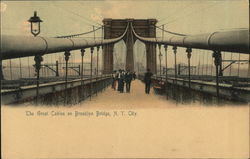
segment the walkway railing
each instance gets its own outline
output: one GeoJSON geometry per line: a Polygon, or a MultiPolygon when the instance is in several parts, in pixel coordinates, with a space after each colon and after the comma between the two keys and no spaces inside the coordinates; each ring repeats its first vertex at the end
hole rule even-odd
{"type": "MultiPolygon", "coordinates": [[[[174,60],[174,83],[177,84],[178,82],[177,76],[178,76],[177,64],[177,60],[176,56],[178,47],[182,48],[186,48],[187,57],[188,79],[188,87],[192,90],[191,83],[191,61],[192,49],[200,49],[209,50],[213,51],[212,55],[214,59],[215,68],[216,86],[216,95],[218,99],[220,95],[219,90],[219,82],[220,82],[219,78],[223,75],[223,71],[230,66],[223,67],[223,63],[222,50],[225,53],[240,53],[249,55],[249,63],[250,61],[249,35],[249,29],[242,29],[230,31],[215,32],[208,34],[193,35],[183,36],[174,36],[166,38],[152,38],[142,37],[137,34],[134,29],[132,23],[129,24],[132,29],[133,33],[135,37],[145,43],[149,43],[156,46],[158,45],[160,54],[159,53],[160,65],[160,77],[161,75],[161,45],[164,45],[165,51],[165,70],[166,68],[165,77],[165,82],[168,83],[168,61],[167,50],[168,46],[173,46],[174,60]]],[[[238,62],[242,61],[239,58],[238,62]]],[[[250,69],[250,63],[248,68],[250,69]]],[[[249,74],[249,69],[248,72],[249,74]]]]}

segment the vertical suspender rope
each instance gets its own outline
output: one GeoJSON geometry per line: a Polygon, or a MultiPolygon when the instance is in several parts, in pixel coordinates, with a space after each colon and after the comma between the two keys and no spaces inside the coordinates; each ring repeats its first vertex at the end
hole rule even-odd
{"type": "Polygon", "coordinates": [[[93,67],[93,56],[94,48],[93,47],[89,48],[91,49],[91,57],[90,70],[90,101],[92,96],[92,90],[93,84],[92,81],[93,83],[92,79],[93,71],[92,73],[93,69],[92,71],[93,67]]]}
{"type": "Polygon", "coordinates": [[[199,50],[199,51],[201,55],[200,54],[201,58],[201,61],[200,59],[201,63],[200,67],[201,69],[201,75],[203,75],[203,66],[204,62],[203,64],[204,61],[203,56],[204,58],[203,51],[204,50],[199,50]]]}
{"type": "Polygon", "coordinates": [[[200,71],[200,53],[197,54],[199,54],[198,59],[198,70],[197,75],[201,74],[199,73],[200,71]]]}
{"type": "Polygon", "coordinates": [[[22,67],[21,69],[22,65],[21,62],[21,58],[19,58],[19,64],[20,74],[20,78],[22,78],[22,67]]]}
{"type": "Polygon", "coordinates": [[[213,58],[212,54],[213,54],[212,52],[210,58],[211,56],[211,77],[213,74],[213,63],[214,65],[213,58]]]}
{"type": "MultiPolygon", "coordinates": [[[[224,68],[224,64],[223,60],[225,60],[226,55],[225,54],[227,53],[223,52],[222,53],[222,70],[224,68]]],[[[223,74],[224,76],[224,72],[223,70],[223,74]]]]}
{"type": "MultiPolygon", "coordinates": [[[[232,65],[230,65],[229,76],[231,76],[232,69],[232,65]]],[[[231,53],[231,62],[232,60],[232,51],[231,53]]]]}
{"type": "Polygon", "coordinates": [[[28,57],[28,67],[29,79],[30,77],[31,72],[30,69],[30,65],[29,58],[31,57],[28,57]]]}
{"type": "Polygon", "coordinates": [[[247,76],[250,77],[250,53],[249,55],[248,68],[248,72],[247,76]]]}
{"type": "Polygon", "coordinates": [[[12,81],[12,66],[11,59],[9,59],[9,65],[10,69],[9,67],[10,71],[10,78],[12,81]]]}
{"type": "Polygon", "coordinates": [[[137,68],[138,66],[137,71],[138,73],[140,71],[140,67],[142,60],[141,61],[140,63],[139,61],[139,56],[140,52],[139,54],[140,50],[139,47],[140,49],[140,45],[139,44],[141,43],[137,42],[137,65],[138,63],[137,68]]]}
{"type": "MultiPolygon", "coordinates": [[[[132,39],[132,51],[133,51],[133,55],[132,56],[133,56],[133,60],[134,60],[134,52],[133,49],[134,49],[133,46],[134,46],[134,38],[133,38],[133,32],[132,29],[130,29],[130,34],[131,34],[130,36],[131,36],[131,39],[132,39]]],[[[134,69],[134,64],[132,65],[133,66],[133,69],[134,69]]],[[[130,71],[132,71],[131,69],[130,71]]],[[[132,27],[132,25],[131,26],[132,27]]],[[[133,71],[134,71],[134,70],[133,71]]]]}
{"type": "Polygon", "coordinates": [[[205,53],[204,55],[205,50],[201,51],[202,53],[202,76],[204,73],[204,69],[205,59],[204,61],[205,53]]]}
{"type": "Polygon", "coordinates": [[[100,46],[97,46],[97,66],[96,64],[97,69],[97,73],[96,73],[98,77],[99,71],[99,52],[100,46]]]}
{"type": "Polygon", "coordinates": [[[207,58],[206,63],[206,75],[208,75],[208,51],[204,51],[206,52],[206,60],[207,58]]]}
{"type": "Polygon", "coordinates": [[[239,75],[240,69],[240,52],[238,55],[238,71],[237,75],[239,78],[240,73],[239,75]]]}
{"type": "Polygon", "coordinates": [[[57,68],[56,69],[58,74],[58,61],[56,57],[57,54],[54,54],[54,60],[57,61],[57,65],[56,66],[57,68]]]}
{"type": "Polygon", "coordinates": [[[95,40],[95,26],[93,24],[93,34],[95,40]]]}
{"type": "MultiPolygon", "coordinates": [[[[49,63],[53,64],[53,54],[51,54],[51,62],[49,63]]],[[[51,71],[50,71],[47,73],[53,75],[51,71]]],[[[50,66],[53,68],[53,65],[50,66]]]]}
{"type": "MultiPolygon", "coordinates": [[[[75,62],[75,56],[76,55],[72,54],[72,65],[74,69],[76,67],[75,62]]],[[[73,72],[78,73],[76,71],[73,72]]],[[[73,70],[72,69],[72,71],[73,71],[73,70]]]]}

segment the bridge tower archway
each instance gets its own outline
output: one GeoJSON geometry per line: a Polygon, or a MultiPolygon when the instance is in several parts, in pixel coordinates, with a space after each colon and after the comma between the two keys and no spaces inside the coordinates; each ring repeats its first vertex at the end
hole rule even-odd
{"type": "MultiPolygon", "coordinates": [[[[116,38],[122,35],[127,27],[128,23],[132,23],[133,26],[136,33],[141,36],[149,38],[155,38],[156,36],[156,29],[155,24],[156,26],[157,20],[155,19],[105,19],[103,20],[104,28],[104,39],[107,39],[116,38]]],[[[125,68],[130,70],[131,71],[135,71],[134,68],[134,60],[133,47],[136,40],[136,38],[133,34],[132,32],[132,28],[129,27],[126,34],[123,39],[125,42],[127,50],[126,55],[126,66],[125,68]]],[[[114,44],[111,44],[103,46],[103,71],[105,74],[112,73],[112,72],[114,68],[113,60],[114,44]]],[[[146,67],[150,69],[153,73],[156,73],[156,48],[155,44],[146,43],[146,67]]]]}

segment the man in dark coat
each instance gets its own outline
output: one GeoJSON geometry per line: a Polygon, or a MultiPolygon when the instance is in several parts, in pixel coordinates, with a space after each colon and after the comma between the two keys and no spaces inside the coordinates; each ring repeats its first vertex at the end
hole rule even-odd
{"type": "Polygon", "coordinates": [[[147,71],[144,76],[145,88],[145,93],[148,94],[150,93],[150,87],[152,82],[151,78],[153,75],[150,71],[150,69],[147,69],[147,71]]]}
{"type": "Polygon", "coordinates": [[[115,91],[116,89],[117,75],[117,72],[115,71],[113,71],[112,78],[112,87],[115,91]]]}
{"type": "Polygon", "coordinates": [[[133,77],[132,73],[128,70],[125,74],[125,78],[126,88],[126,92],[129,93],[130,92],[131,82],[133,78],[133,77]]]}
{"type": "Polygon", "coordinates": [[[119,70],[118,77],[118,91],[121,93],[123,93],[124,89],[124,74],[122,70],[119,70]]]}
{"type": "Polygon", "coordinates": [[[134,71],[133,73],[132,77],[133,75],[133,80],[137,79],[136,78],[136,73],[134,71]]]}

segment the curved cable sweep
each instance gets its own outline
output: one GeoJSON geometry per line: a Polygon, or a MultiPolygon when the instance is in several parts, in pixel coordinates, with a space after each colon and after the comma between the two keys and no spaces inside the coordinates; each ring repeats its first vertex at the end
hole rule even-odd
{"type": "Polygon", "coordinates": [[[38,54],[44,55],[45,54],[49,54],[61,52],[93,47],[106,45],[115,43],[123,39],[128,29],[128,24],[123,34],[119,37],[111,39],[93,40],[89,40],[82,38],[53,38],[37,36],[38,37],[24,36],[2,35],[1,38],[1,52],[0,50],[2,60],[15,58],[22,57],[34,56],[38,54]]]}
{"type": "Polygon", "coordinates": [[[173,32],[169,31],[163,29],[158,26],[155,27],[165,32],[176,35],[183,36],[187,36],[187,35],[173,32]]]}
{"type": "Polygon", "coordinates": [[[249,41],[249,29],[244,29],[229,31],[225,31],[215,32],[208,34],[189,35],[187,36],[174,36],[163,38],[147,38],[139,36],[135,31],[132,25],[131,23],[131,25],[133,33],[136,37],[137,38],[143,42],[167,45],[182,47],[189,48],[212,50],[224,51],[242,53],[246,54],[250,54],[249,41]]]}
{"type": "Polygon", "coordinates": [[[87,32],[76,34],[68,35],[62,36],[58,36],[54,38],[70,38],[79,36],[88,34],[96,31],[102,28],[104,26],[100,26],[102,27],[99,27],[93,30],[87,32]]]}

